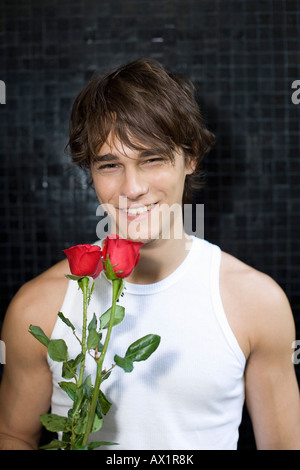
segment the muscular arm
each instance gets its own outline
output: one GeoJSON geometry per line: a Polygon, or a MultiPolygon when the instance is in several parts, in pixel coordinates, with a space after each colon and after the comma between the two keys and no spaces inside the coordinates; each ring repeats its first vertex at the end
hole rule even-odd
{"type": "Polygon", "coordinates": [[[245,380],[246,403],[252,422],[256,441],[257,449],[300,449],[300,412],[299,391],[292,359],[292,344],[295,338],[295,330],[293,317],[289,303],[285,294],[277,283],[270,277],[248,266],[230,255],[223,253],[221,269],[221,292],[223,304],[230,324],[247,360],[245,380]]]}
{"type": "Polygon", "coordinates": [[[0,449],[9,449],[22,450],[37,449],[42,428],[39,417],[41,414],[49,412],[52,389],[51,374],[47,363],[46,348],[35,339],[28,331],[29,325],[34,324],[42,327],[46,334],[50,336],[65,294],[67,281],[63,276],[62,270],[67,273],[68,269],[65,263],[60,263],[50,270],[23,286],[12,301],[6,314],[3,326],[1,339],[5,342],[6,350],[6,362],[0,388],[0,449]]]}
{"type": "Polygon", "coordinates": [[[268,279],[263,282],[265,290],[259,289],[256,295],[256,299],[253,304],[256,310],[252,312],[252,334],[250,338],[250,355],[247,365],[245,378],[247,406],[251,417],[258,449],[285,450],[300,450],[300,408],[299,391],[292,359],[292,344],[295,338],[295,331],[293,318],[289,303],[284,293],[274,281],[268,279]]]}

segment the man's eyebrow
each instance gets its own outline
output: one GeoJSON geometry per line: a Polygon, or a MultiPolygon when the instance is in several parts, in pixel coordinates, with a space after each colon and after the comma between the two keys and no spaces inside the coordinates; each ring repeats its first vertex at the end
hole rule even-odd
{"type": "Polygon", "coordinates": [[[146,149],[142,151],[141,151],[139,156],[142,157],[147,157],[151,156],[158,155],[159,152],[156,150],[150,149],[146,149]]]}
{"type": "Polygon", "coordinates": [[[94,161],[97,162],[106,162],[114,160],[119,160],[119,159],[116,155],[109,153],[108,154],[100,155],[94,157],[94,161]]]}
{"type": "MultiPolygon", "coordinates": [[[[111,153],[107,153],[109,154],[99,155],[94,158],[95,163],[96,162],[102,162],[119,161],[119,157],[118,156],[111,153]]],[[[157,155],[158,153],[157,151],[149,149],[145,149],[139,153],[139,157],[147,157],[157,155]]]]}

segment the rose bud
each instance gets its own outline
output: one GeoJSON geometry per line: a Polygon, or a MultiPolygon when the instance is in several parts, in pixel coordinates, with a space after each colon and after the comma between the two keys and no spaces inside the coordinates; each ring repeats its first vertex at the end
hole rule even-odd
{"type": "Polygon", "coordinates": [[[140,258],[140,254],[139,251],[143,243],[125,239],[121,239],[118,235],[108,235],[104,241],[102,253],[103,253],[104,270],[106,271],[106,275],[111,279],[118,278],[125,278],[129,276],[137,264],[140,258]],[[113,270],[112,273],[107,258],[108,256],[113,270]]]}
{"type": "Polygon", "coordinates": [[[72,274],[76,276],[90,276],[94,279],[98,277],[103,268],[102,265],[101,258],[102,252],[100,247],[96,245],[82,244],[84,245],[77,245],[69,248],[63,251],[66,255],[68,259],[70,268],[72,274]]]}

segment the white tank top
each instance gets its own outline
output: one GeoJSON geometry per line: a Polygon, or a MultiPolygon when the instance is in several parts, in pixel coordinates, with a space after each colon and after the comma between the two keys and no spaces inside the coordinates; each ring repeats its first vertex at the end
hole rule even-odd
{"type": "MultiPolygon", "coordinates": [[[[122,357],[131,343],[149,333],[161,335],[161,341],[157,350],[145,362],[135,362],[132,373],[126,373],[118,367],[114,368],[110,376],[103,384],[102,389],[112,405],[99,432],[94,434],[92,440],[118,442],[119,446],[108,446],[107,450],[156,450],[167,449],[171,450],[200,449],[232,450],[237,448],[238,434],[244,400],[244,379],[245,357],[228,323],[222,304],[219,287],[219,274],[221,251],[219,247],[193,236],[193,243],[186,257],[179,267],[164,279],[156,283],[144,285],[128,283],[119,304],[125,307],[125,319],[113,328],[111,340],[105,362],[106,369],[110,369],[115,353],[122,357]]],[[[98,317],[111,306],[111,283],[102,272],[95,282],[95,288],[89,308],[89,321],[95,312],[98,317]]],[[[82,322],[82,294],[75,281],[70,281],[61,310],[80,331],[82,322]]],[[[72,403],[68,396],[57,384],[62,380],[61,373],[62,365],[48,358],[53,377],[52,412],[66,417],[72,403]]],[[[51,338],[64,338],[67,343],[70,358],[75,358],[79,352],[79,345],[70,329],[59,318],[55,325],[51,338]]],[[[87,374],[94,374],[96,362],[87,354],[87,374]]]]}

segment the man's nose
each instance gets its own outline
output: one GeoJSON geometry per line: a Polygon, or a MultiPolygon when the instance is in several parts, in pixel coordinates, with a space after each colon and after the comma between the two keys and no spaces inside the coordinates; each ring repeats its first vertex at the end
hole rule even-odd
{"type": "Polygon", "coordinates": [[[142,173],[138,168],[127,168],[124,172],[122,184],[120,189],[121,193],[121,196],[125,196],[132,200],[140,199],[139,198],[148,192],[149,186],[144,175],[142,173]]]}

